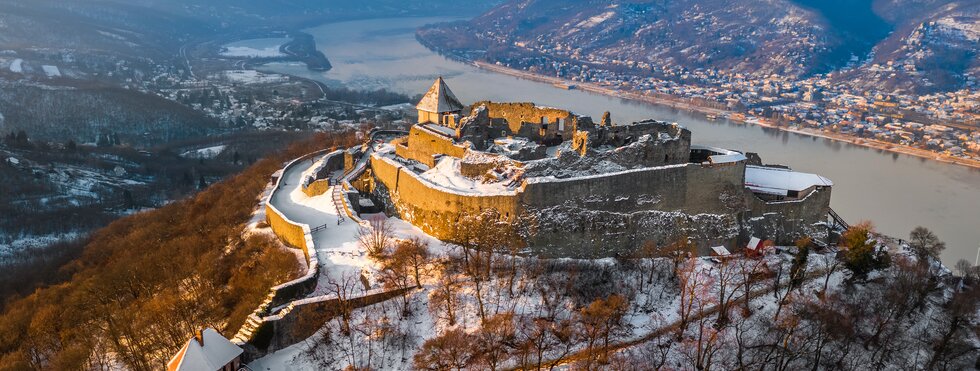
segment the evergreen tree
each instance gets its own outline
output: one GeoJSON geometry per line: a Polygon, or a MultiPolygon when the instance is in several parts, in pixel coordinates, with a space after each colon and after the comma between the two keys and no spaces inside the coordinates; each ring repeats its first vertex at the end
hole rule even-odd
{"type": "Polygon", "coordinates": [[[841,246],[844,250],[844,263],[847,268],[852,271],[851,281],[866,279],[868,274],[875,270],[887,267],[889,262],[887,253],[878,251],[878,242],[873,236],[873,228],[870,223],[864,222],[849,228],[842,236],[841,246]]]}

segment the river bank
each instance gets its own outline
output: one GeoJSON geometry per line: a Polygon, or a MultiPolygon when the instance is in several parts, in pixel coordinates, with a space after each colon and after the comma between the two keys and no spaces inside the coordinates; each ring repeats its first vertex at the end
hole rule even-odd
{"type": "Polygon", "coordinates": [[[755,125],[762,127],[798,134],[828,139],[888,152],[913,156],[945,163],[964,166],[980,170],[980,161],[950,156],[922,149],[872,139],[860,138],[838,133],[808,128],[798,128],[776,125],[763,119],[752,120],[732,118],[738,112],[701,106],[680,100],[667,100],[642,94],[617,90],[591,83],[580,82],[542,75],[530,72],[480,61],[472,61],[473,65],[481,69],[493,72],[558,86],[574,86],[575,89],[625,99],[644,102],[707,115],[725,116],[732,122],[755,125]]]}

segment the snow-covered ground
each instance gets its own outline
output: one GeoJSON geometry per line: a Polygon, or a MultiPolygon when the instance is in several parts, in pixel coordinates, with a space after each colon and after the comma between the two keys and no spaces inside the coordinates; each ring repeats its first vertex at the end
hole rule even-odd
{"type": "Polygon", "coordinates": [[[277,83],[287,81],[287,77],[282,75],[261,73],[254,70],[230,70],[228,71],[223,71],[218,78],[223,78],[233,83],[250,84],[258,84],[277,83]]]}
{"type": "Polygon", "coordinates": [[[4,261],[4,257],[8,256],[14,253],[23,253],[32,250],[49,246],[50,245],[62,241],[70,240],[78,238],[81,234],[74,232],[68,233],[39,236],[34,236],[30,235],[11,238],[0,237],[0,262],[4,261]]]}
{"type": "Polygon", "coordinates": [[[231,57],[260,58],[269,58],[286,56],[280,50],[281,45],[285,44],[290,39],[280,38],[268,38],[266,39],[261,39],[245,40],[228,44],[223,47],[224,50],[220,53],[222,56],[231,57]]]}
{"type": "Polygon", "coordinates": [[[51,78],[52,77],[58,77],[62,76],[60,69],[56,66],[50,65],[43,65],[42,68],[47,77],[51,78]]]}
{"type": "Polygon", "coordinates": [[[18,58],[18,59],[13,60],[9,68],[11,72],[16,73],[23,73],[23,59],[18,58]]]}
{"type": "Polygon", "coordinates": [[[223,152],[227,145],[219,145],[210,147],[187,151],[183,153],[179,156],[187,158],[196,158],[210,159],[214,158],[223,152]]]}
{"type": "Polygon", "coordinates": [[[508,195],[514,193],[514,188],[506,186],[506,182],[495,182],[485,183],[462,175],[460,171],[460,160],[450,156],[445,156],[431,169],[419,175],[422,178],[440,186],[452,189],[460,193],[478,195],[508,195]]]}
{"type": "MultiPolygon", "coordinates": [[[[375,262],[369,258],[367,252],[359,245],[357,236],[360,225],[345,216],[341,223],[332,199],[333,186],[321,196],[309,197],[302,190],[303,174],[310,168],[319,166],[325,159],[321,156],[307,166],[294,166],[283,174],[282,188],[274,194],[270,202],[291,220],[309,225],[311,229],[321,226],[326,228],[313,233],[313,239],[321,269],[321,273],[317,287],[311,296],[326,295],[329,281],[338,281],[346,277],[365,276],[372,287],[376,284],[375,274],[379,268],[375,262]]],[[[430,246],[440,246],[439,241],[406,222],[396,218],[390,218],[389,222],[392,226],[396,237],[404,239],[418,237],[430,242],[430,246]]],[[[382,214],[373,215],[365,213],[362,218],[386,217],[382,214]]]]}

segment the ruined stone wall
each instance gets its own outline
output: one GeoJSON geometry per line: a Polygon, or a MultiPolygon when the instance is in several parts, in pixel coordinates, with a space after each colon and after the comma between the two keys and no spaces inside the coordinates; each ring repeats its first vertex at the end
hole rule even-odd
{"type": "Polygon", "coordinates": [[[522,203],[528,210],[539,214],[540,229],[534,244],[541,254],[549,256],[600,257],[629,252],[645,240],[652,240],[662,244],[670,242],[683,235],[694,238],[701,243],[702,250],[717,245],[733,245],[739,234],[738,214],[741,210],[729,204],[722,195],[734,185],[740,188],[744,173],[744,163],[733,163],[726,166],[704,166],[697,164],[685,164],[658,168],[642,169],[606,175],[574,179],[528,182],[522,194],[522,203]]]}
{"type": "Polygon", "coordinates": [[[461,175],[474,179],[478,179],[491,170],[502,166],[513,165],[518,165],[519,163],[505,156],[494,154],[479,152],[469,151],[465,157],[459,162],[461,175]]]}
{"type": "Polygon", "coordinates": [[[517,215],[520,207],[516,193],[511,195],[480,195],[456,193],[449,189],[440,187],[420,178],[409,170],[389,159],[378,156],[372,156],[371,165],[375,180],[374,198],[383,202],[385,210],[391,215],[396,215],[418,227],[434,237],[445,240],[452,240],[455,223],[461,213],[479,213],[486,209],[495,208],[505,215],[517,215]]]}
{"type": "Polygon", "coordinates": [[[536,141],[551,140],[559,136],[566,139],[571,137],[577,121],[575,115],[569,111],[555,108],[537,106],[533,103],[526,102],[520,103],[497,103],[485,101],[475,103],[473,107],[485,106],[488,110],[490,119],[496,121],[504,120],[508,124],[510,132],[514,135],[526,137],[536,141]],[[541,124],[546,119],[548,126],[542,133],[541,124]],[[559,120],[565,124],[560,129],[559,120]]]}
{"type": "Polygon", "coordinates": [[[655,137],[665,136],[680,139],[669,143],[679,143],[680,147],[670,149],[670,157],[665,163],[684,163],[689,162],[690,154],[691,132],[687,129],[675,124],[670,124],[658,121],[648,120],[621,126],[602,126],[590,131],[588,145],[592,148],[603,146],[620,147],[634,142],[644,135],[651,135],[655,137]]]}
{"type": "Polygon", "coordinates": [[[341,152],[337,152],[326,158],[323,165],[315,174],[311,174],[310,179],[303,179],[304,185],[301,190],[308,196],[313,197],[326,193],[330,185],[329,177],[331,173],[345,168],[347,160],[345,159],[350,156],[345,151],[341,152]]]}
{"type": "Polygon", "coordinates": [[[826,223],[831,197],[831,188],[824,188],[815,190],[801,200],[770,202],[766,202],[746,190],[746,197],[748,210],[745,215],[745,233],[763,239],[772,240],[781,245],[791,245],[799,238],[803,236],[810,236],[816,239],[825,240],[829,232],[826,223]]]}
{"type": "Polygon", "coordinates": [[[431,167],[435,166],[434,155],[441,154],[461,158],[466,154],[467,147],[463,145],[457,144],[451,139],[414,125],[410,130],[407,140],[396,140],[393,144],[395,145],[396,153],[400,157],[417,161],[431,167]]]}

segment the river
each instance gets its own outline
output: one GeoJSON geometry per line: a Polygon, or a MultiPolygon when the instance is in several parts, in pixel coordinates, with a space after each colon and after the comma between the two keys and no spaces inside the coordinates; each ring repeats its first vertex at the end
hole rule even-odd
{"type": "Polygon", "coordinates": [[[531,101],[538,104],[564,108],[597,118],[605,111],[610,111],[614,122],[620,124],[650,118],[680,123],[691,130],[694,143],[760,153],[765,163],[778,163],[790,166],[796,170],[824,175],[834,181],[832,207],[849,222],[871,220],[880,232],[899,238],[907,238],[909,231],[920,224],[931,229],[948,244],[942,260],[950,267],[959,259],[974,261],[980,241],[980,170],[904,155],[895,154],[830,140],[729,122],[725,120],[710,121],[699,115],[659,106],[573,90],[564,90],[551,85],[488,72],[467,64],[446,59],[422,46],[414,39],[414,30],[421,25],[453,19],[431,17],[378,19],[327,24],[306,30],[316,38],[317,46],[332,63],[333,69],[322,73],[307,70],[302,64],[280,63],[264,66],[265,70],[316,79],[328,85],[364,89],[382,88],[412,95],[424,93],[436,77],[443,76],[458,97],[465,103],[481,100],[510,101],[531,101]]]}

